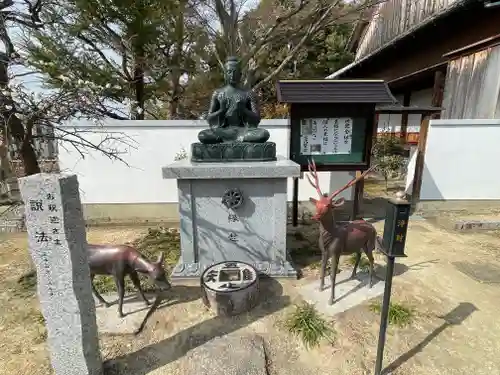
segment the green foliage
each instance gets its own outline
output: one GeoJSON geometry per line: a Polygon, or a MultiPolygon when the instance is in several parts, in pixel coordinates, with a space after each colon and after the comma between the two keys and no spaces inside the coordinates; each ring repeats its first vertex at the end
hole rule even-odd
{"type": "Polygon", "coordinates": [[[394,175],[404,164],[405,160],[402,154],[404,150],[403,145],[400,139],[389,134],[381,133],[374,141],[372,150],[373,158],[373,163],[377,165],[376,170],[384,176],[387,192],[388,186],[388,179],[394,175]]]}
{"type": "MultiPolygon", "coordinates": [[[[410,323],[414,315],[414,314],[410,308],[402,304],[391,302],[390,301],[388,319],[389,324],[396,325],[400,327],[404,327],[410,323]]],[[[380,315],[381,309],[381,301],[374,301],[370,306],[370,310],[380,315]]]]}
{"type": "Polygon", "coordinates": [[[285,323],[286,329],[291,333],[299,337],[308,349],[319,346],[320,342],[324,339],[333,344],[334,336],[334,330],[319,314],[314,306],[305,302],[295,307],[295,311],[290,314],[285,323]]]}
{"type": "MultiPolygon", "coordinates": [[[[261,99],[263,112],[267,112],[275,118],[284,118],[288,117],[288,111],[276,106],[276,80],[281,79],[323,79],[330,74],[352,62],[354,55],[346,50],[345,46],[352,30],[352,23],[334,23],[323,28],[305,43],[294,58],[285,66],[272,82],[263,87],[261,99]]],[[[259,57],[258,63],[259,67],[258,78],[262,79],[280,65],[289,52],[289,43],[298,43],[301,35],[297,33],[297,25],[289,24],[290,36],[285,43],[272,44],[267,50],[265,55],[259,57]]]]}
{"type": "Polygon", "coordinates": [[[100,118],[107,117],[119,119],[138,118],[164,119],[169,118],[199,119],[207,109],[211,92],[223,83],[221,64],[228,54],[236,54],[242,58],[244,79],[250,88],[266,79],[259,91],[263,116],[286,118],[289,112],[285,105],[276,105],[275,83],[277,79],[296,78],[322,78],[352,61],[353,55],[344,49],[354,24],[338,14],[350,14],[355,19],[356,8],[349,3],[310,3],[296,11],[297,2],[274,0],[261,0],[256,8],[246,12],[231,14],[230,3],[211,0],[207,3],[200,3],[196,0],[134,1],[69,0],[65,2],[49,3],[43,7],[40,17],[47,26],[33,31],[23,47],[27,54],[27,61],[36,71],[44,75],[46,87],[58,90],[68,90],[85,103],[78,109],[88,117],[100,118]],[[313,29],[306,27],[319,20],[323,23],[313,29]]]}
{"type": "Polygon", "coordinates": [[[183,73],[193,71],[196,64],[183,45],[191,44],[190,52],[196,50],[200,36],[199,29],[191,28],[190,15],[186,7],[186,1],[132,1],[71,0],[67,2],[44,6],[41,16],[42,20],[47,23],[46,27],[35,31],[25,43],[30,65],[46,77],[46,87],[56,89],[72,89],[80,92],[83,99],[91,92],[101,97],[101,103],[89,103],[87,111],[95,116],[109,116],[120,119],[128,119],[130,110],[134,116],[141,116],[145,109],[154,109],[156,99],[160,98],[168,102],[180,92],[180,78],[183,73]]]}

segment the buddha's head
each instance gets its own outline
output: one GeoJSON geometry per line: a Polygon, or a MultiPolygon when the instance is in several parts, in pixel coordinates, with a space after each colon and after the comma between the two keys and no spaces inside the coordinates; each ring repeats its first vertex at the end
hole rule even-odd
{"type": "Polygon", "coordinates": [[[226,84],[228,84],[232,86],[236,86],[240,83],[241,77],[241,68],[239,59],[235,57],[228,57],[225,64],[225,78],[226,84]]]}

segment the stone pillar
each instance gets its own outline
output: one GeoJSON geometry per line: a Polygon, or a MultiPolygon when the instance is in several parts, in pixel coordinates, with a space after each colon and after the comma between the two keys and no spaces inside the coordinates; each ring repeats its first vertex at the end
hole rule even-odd
{"type": "Polygon", "coordinates": [[[79,194],[79,187],[76,175],[42,174],[19,178],[20,192],[25,205],[26,223],[30,253],[36,266],[38,291],[42,311],[47,328],[51,362],[56,375],[102,375],[102,362],[99,348],[94,300],[92,293],[88,262],[85,226],[79,194]]]}

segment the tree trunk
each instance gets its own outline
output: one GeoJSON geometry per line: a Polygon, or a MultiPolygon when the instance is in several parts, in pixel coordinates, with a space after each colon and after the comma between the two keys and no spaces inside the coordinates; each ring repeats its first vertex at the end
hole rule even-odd
{"type": "Polygon", "coordinates": [[[169,119],[176,119],[178,116],[181,91],[180,79],[182,75],[182,71],[181,66],[183,58],[184,36],[184,21],[185,1],[180,1],[175,27],[175,39],[176,45],[173,60],[173,65],[171,69],[172,96],[169,105],[169,119]]]}
{"type": "Polygon", "coordinates": [[[24,175],[27,176],[39,173],[41,172],[37,156],[32,144],[26,139],[22,144],[20,150],[20,155],[23,163],[24,171],[24,175]]]}
{"type": "MultiPolygon", "coordinates": [[[[134,67],[133,82],[135,93],[135,97],[137,108],[133,109],[132,113],[135,120],[144,120],[145,115],[144,111],[145,105],[145,97],[144,66],[145,62],[144,39],[141,29],[143,25],[143,20],[140,16],[136,18],[132,29],[129,33],[133,39],[132,43],[133,47],[134,67]]],[[[139,9],[139,15],[143,14],[142,9],[139,9]]]]}
{"type": "Polygon", "coordinates": [[[144,101],[145,103],[144,94],[144,70],[142,65],[143,57],[143,51],[137,51],[140,52],[136,56],[135,66],[134,71],[134,78],[133,76],[134,82],[135,92],[137,107],[133,111],[133,115],[134,119],[139,120],[144,120],[144,101]]]}

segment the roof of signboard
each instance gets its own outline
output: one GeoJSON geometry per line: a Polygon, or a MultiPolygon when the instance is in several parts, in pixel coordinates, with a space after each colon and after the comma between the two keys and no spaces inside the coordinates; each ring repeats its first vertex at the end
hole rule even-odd
{"type": "Polygon", "coordinates": [[[363,103],[386,104],[395,104],[397,101],[390,91],[386,83],[382,80],[280,80],[277,84],[277,91],[278,101],[282,103],[363,103]]]}

